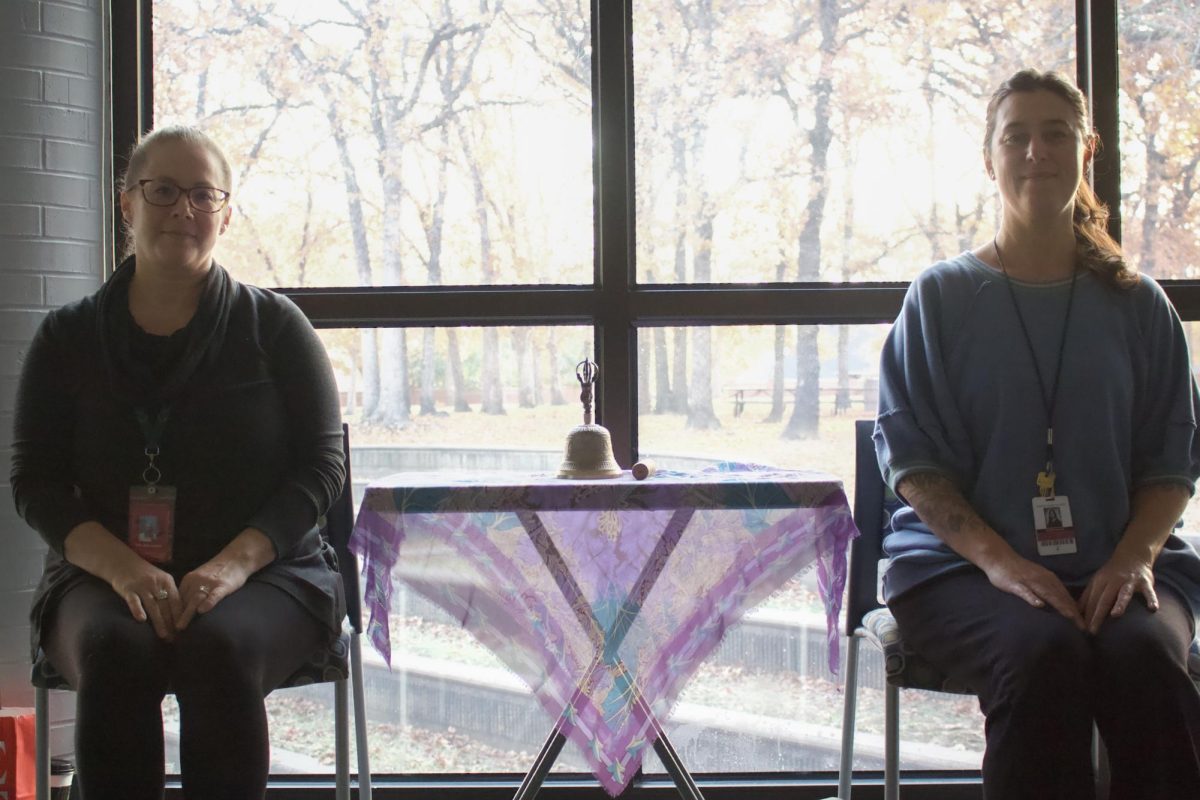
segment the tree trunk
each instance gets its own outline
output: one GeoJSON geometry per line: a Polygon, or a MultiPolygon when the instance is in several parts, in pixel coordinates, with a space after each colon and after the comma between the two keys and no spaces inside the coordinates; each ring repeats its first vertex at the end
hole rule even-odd
{"type": "Polygon", "coordinates": [[[448,346],[449,374],[453,399],[453,407],[456,412],[468,412],[472,410],[466,398],[466,389],[461,356],[459,349],[456,329],[451,328],[446,330],[448,346]]]}
{"type": "MultiPolygon", "coordinates": [[[[651,337],[654,366],[654,393],[653,414],[668,414],[672,409],[672,394],[670,382],[670,371],[666,338],[666,328],[655,326],[645,334],[651,337]]],[[[654,272],[648,269],[647,274],[647,283],[652,284],[656,282],[654,272]]]]}
{"type": "Polygon", "coordinates": [[[532,330],[529,338],[530,348],[530,364],[533,406],[537,407],[542,405],[544,401],[543,390],[543,383],[541,377],[541,362],[539,357],[541,348],[538,341],[538,336],[532,330]]]}
{"type": "MultiPolygon", "coordinates": [[[[433,204],[429,211],[426,238],[429,254],[427,268],[429,286],[437,286],[442,284],[441,265],[446,198],[448,193],[449,125],[442,125],[440,133],[441,155],[438,162],[437,189],[433,204]]],[[[436,400],[436,363],[435,330],[427,327],[423,332],[422,363],[419,410],[422,415],[437,415],[436,400]]]]}
{"type": "Polygon", "coordinates": [[[721,428],[721,424],[715,413],[713,406],[712,388],[711,341],[712,328],[705,326],[691,328],[693,343],[692,390],[686,428],[696,430],[709,430],[721,428]]]}
{"type": "Polygon", "coordinates": [[[501,415],[506,413],[503,403],[502,385],[499,370],[499,334],[497,328],[489,326],[482,330],[481,375],[481,411],[486,414],[501,415]]]}
{"type": "Polygon", "coordinates": [[[207,90],[208,84],[209,70],[207,67],[201,70],[197,78],[196,95],[195,119],[200,120],[207,118],[207,90]]]}
{"type": "Polygon", "coordinates": [[[530,341],[530,328],[520,326],[512,329],[512,338],[517,369],[518,404],[520,408],[534,408],[534,387],[530,341]]]}
{"type": "MultiPolygon", "coordinates": [[[[637,341],[637,410],[638,416],[652,413],[654,399],[651,394],[652,350],[653,346],[651,330],[658,330],[643,327],[636,329],[637,341]]],[[[657,198],[655,181],[646,181],[638,186],[635,196],[635,220],[650,220],[657,198]]],[[[646,269],[646,283],[653,283],[653,271],[646,269]]],[[[643,153],[647,159],[651,158],[650,153],[643,153]]]]}
{"type": "Polygon", "coordinates": [[[675,413],[687,413],[689,404],[687,373],[687,356],[688,352],[687,339],[688,328],[674,328],[673,332],[674,350],[674,359],[671,396],[672,400],[671,410],[675,413]]]}
{"type": "MultiPolygon", "coordinates": [[[[834,406],[834,414],[839,415],[850,411],[852,402],[851,397],[849,366],[849,349],[850,325],[839,325],[837,331],[837,387],[834,406]]],[[[854,240],[854,196],[851,176],[847,170],[843,187],[846,199],[844,205],[842,227],[841,280],[849,283],[853,269],[850,257],[854,240]]],[[[931,224],[935,229],[938,223],[936,207],[931,213],[931,224]]],[[[928,101],[931,118],[935,110],[931,96],[928,101]]],[[[849,140],[850,132],[844,128],[844,132],[849,140]]],[[[939,195],[935,193],[930,196],[935,198],[939,195]]],[[[936,188],[935,184],[931,182],[931,188],[936,188]]]]}
{"type": "Polygon", "coordinates": [[[382,425],[399,428],[405,427],[411,421],[410,406],[408,400],[408,384],[405,331],[401,328],[383,328],[378,331],[379,345],[380,398],[376,410],[370,421],[382,425]]]}
{"type": "Polygon", "coordinates": [[[422,332],[422,365],[420,391],[419,411],[420,415],[433,415],[437,413],[435,393],[436,371],[435,328],[425,328],[422,332]]]}
{"type": "MultiPolygon", "coordinates": [[[[380,401],[371,421],[383,425],[394,427],[405,427],[411,420],[409,396],[406,336],[403,328],[384,328],[379,331],[380,349],[380,401]]],[[[403,195],[398,173],[400,155],[398,146],[389,157],[384,182],[383,237],[382,277],[385,285],[403,285],[402,256],[403,236],[400,205],[403,195]]]]}
{"type": "MultiPolygon", "coordinates": [[[[1145,183],[1143,191],[1145,209],[1142,223],[1139,271],[1153,277],[1157,266],[1155,252],[1160,217],[1159,208],[1159,196],[1162,182],[1161,171],[1166,160],[1158,150],[1155,131],[1149,129],[1145,138],[1145,183]]],[[[1144,103],[1139,98],[1138,105],[1144,116],[1148,112],[1142,107],[1144,103]]]]}
{"type": "MultiPolygon", "coordinates": [[[[675,280],[677,284],[687,283],[687,231],[689,218],[687,196],[688,169],[685,132],[676,124],[672,141],[673,153],[673,164],[677,179],[674,219],[676,234],[674,258],[675,280]]],[[[672,382],[672,412],[688,414],[689,402],[687,371],[687,328],[675,328],[674,333],[674,372],[672,382]]]]}
{"type": "Polygon", "coordinates": [[[649,328],[638,328],[635,333],[637,337],[637,410],[639,415],[649,414],[652,408],[651,387],[651,340],[649,328]]]}
{"type": "Polygon", "coordinates": [[[548,379],[551,405],[566,405],[566,400],[561,390],[562,385],[557,344],[557,337],[553,329],[547,339],[547,349],[548,379]]]}
{"type": "Polygon", "coordinates": [[[763,420],[764,423],[779,423],[783,418],[785,403],[785,366],[787,331],[786,326],[776,326],[774,333],[774,353],[772,375],[771,404],[770,411],[763,420]]]}
{"type": "MultiPolygon", "coordinates": [[[[930,244],[932,258],[938,258],[939,253],[943,252],[940,242],[939,198],[945,195],[939,190],[937,178],[942,167],[938,155],[936,136],[938,126],[935,101],[928,73],[925,79],[924,94],[929,120],[929,124],[925,132],[926,140],[929,189],[931,199],[926,227],[926,237],[930,244]]],[[[853,193],[847,195],[849,203],[853,203],[853,193]]],[[[847,185],[850,181],[850,177],[847,173],[847,185]]]]}
{"type": "Polygon", "coordinates": [[[668,359],[667,333],[664,327],[653,327],[653,342],[655,366],[655,393],[654,414],[660,414],[669,413],[672,409],[672,389],[670,383],[670,367],[668,359]]]}
{"type": "MultiPolygon", "coordinates": [[[[692,380],[690,397],[691,401],[686,425],[687,429],[708,430],[720,428],[721,424],[715,413],[713,401],[711,328],[707,326],[692,327],[693,351],[692,380]]],[[[697,281],[703,283],[711,282],[712,264],[712,239],[715,213],[708,209],[709,203],[703,201],[702,206],[705,210],[696,231],[696,242],[694,262],[694,274],[697,281]]]]}
{"type": "Polygon", "coordinates": [[[805,439],[814,437],[818,434],[819,404],[819,380],[820,374],[817,341],[818,330],[816,326],[796,326],[797,334],[796,366],[797,378],[794,390],[794,408],[792,416],[783,435],[784,439],[805,439]]]}
{"type": "MultiPolygon", "coordinates": [[[[801,283],[819,279],[822,257],[820,235],[828,193],[829,176],[827,172],[828,154],[832,140],[831,116],[833,64],[837,47],[836,38],[839,16],[836,0],[820,0],[817,4],[819,25],[822,32],[820,70],[811,88],[811,94],[814,98],[813,125],[808,136],[811,149],[811,169],[810,190],[805,221],[798,239],[797,278],[801,283]]],[[[817,436],[819,429],[819,384],[820,370],[816,326],[798,327],[797,348],[797,369],[793,412],[782,434],[784,439],[805,439],[817,436]]]]}
{"type": "Polygon", "coordinates": [[[380,387],[377,329],[371,328],[360,329],[360,370],[362,377],[362,405],[360,419],[367,421],[373,417],[378,407],[380,387]]]}
{"type": "MultiPolygon", "coordinates": [[[[495,282],[495,269],[490,232],[490,213],[485,188],[479,166],[473,152],[466,131],[461,131],[461,137],[464,147],[466,159],[469,163],[477,218],[479,227],[479,248],[483,282],[489,285],[495,282]]],[[[504,407],[499,358],[500,351],[498,330],[492,326],[483,328],[480,377],[481,381],[481,411],[486,414],[501,415],[506,413],[504,407]]]]}
{"type": "Polygon", "coordinates": [[[850,326],[842,324],[837,327],[837,388],[835,398],[834,414],[839,415],[850,410],[851,406],[851,394],[849,368],[849,346],[850,326]]]}
{"type": "MultiPolygon", "coordinates": [[[[361,190],[357,178],[357,172],[350,155],[347,137],[333,100],[333,94],[329,87],[323,84],[322,89],[330,104],[327,111],[327,117],[338,153],[346,195],[357,277],[360,285],[364,287],[372,285],[371,262],[368,236],[361,190]]],[[[376,331],[372,329],[362,329],[359,334],[360,348],[360,372],[362,376],[362,420],[368,420],[374,416],[379,403],[379,367],[376,338],[376,331]]]]}
{"type": "MultiPolygon", "coordinates": [[[[782,421],[785,405],[784,396],[785,378],[786,326],[775,326],[774,337],[774,354],[772,375],[771,407],[768,415],[764,418],[763,423],[776,423],[782,421]]],[[[777,265],[777,282],[783,282],[786,272],[786,263],[782,262],[777,265]]]]}

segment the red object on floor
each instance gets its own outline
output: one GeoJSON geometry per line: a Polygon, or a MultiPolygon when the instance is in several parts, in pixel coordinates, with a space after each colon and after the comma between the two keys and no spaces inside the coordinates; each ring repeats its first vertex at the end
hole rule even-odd
{"type": "Polygon", "coordinates": [[[32,800],[35,796],[35,772],[36,768],[35,747],[35,716],[33,708],[0,708],[0,800],[32,800]]]}

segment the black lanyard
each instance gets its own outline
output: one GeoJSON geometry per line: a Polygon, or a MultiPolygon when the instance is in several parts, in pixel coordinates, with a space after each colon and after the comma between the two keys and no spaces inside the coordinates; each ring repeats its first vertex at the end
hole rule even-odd
{"type": "Polygon", "coordinates": [[[163,475],[154,461],[160,453],[161,439],[169,416],[170,406],[162,406],[152,422],[144,408],[134,408],[134,412],[145,441],[144,452],[148,459],[148,465],[141,475],[151,492],[163,475]]]}
{"type": "Polygon", "coordinates": [[[1006,270],[998,243],[994,237],[993,244],[1001,270],[1004,276],[1018,321],[1033,364],[1047,418],[1046,457],[1045,471],[1038,476],[1038,487],[1042,497],[1054,497],[1055,474],[1053,464],[1053,435],[1054,415],[1065,349],[1065,345],[1074,296],[1078,270],[1073,270],[1061,335],[1053,383],[1048,394],[1028,329],[1020,309],[1011,279],[1006,270]]]}

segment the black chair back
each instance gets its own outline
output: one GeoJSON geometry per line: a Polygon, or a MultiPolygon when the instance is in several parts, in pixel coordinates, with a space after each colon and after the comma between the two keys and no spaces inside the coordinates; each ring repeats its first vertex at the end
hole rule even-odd
{"type": "Polygon", "coordinates": [[[874,420],[858,420],[855,424],[856,449],[854,519],[860,534],[851,545],[846,606],[846,633],[851,636],[861,624],[863,616],[882,605],[878,599],[878,564],[883,555],[882,547],[884,537],[889,530],[891,513],[899,504],[895,496],[885,484],[879,469],[873,440],[874,420]]]}
{"type": "Polygon", "coordinates": [[[361,595],[356,557],[349,551],[349,544],[354,524],[354,506],[348,426],[343,422],[343,446],[345,469],[345,479],[342,491],[327,513],[323,534],[336,553],[347,605],[348,618],[355,632],[362,634],[361,595]]]}

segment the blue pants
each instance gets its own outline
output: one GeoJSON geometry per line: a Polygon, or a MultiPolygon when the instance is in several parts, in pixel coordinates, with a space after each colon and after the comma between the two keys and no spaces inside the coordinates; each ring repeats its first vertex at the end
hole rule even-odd
{"type": "Polygon", "coordinates": [[[251,581],[203,615],[198,615],[170,644],[159,639],[150,624],[134,621],[124,601],[99,579],[90,578],[66,592],[54,612],[42,645],[50,661],[77,691],[76,740],[77,781],[86,800],[159,800],[163,795],[164,752],[161,701],[169,689],[175,693],[180,707],[180,755],[184,795],[190,800],[261,800],[264,795],[269,768],[269,744],[264,697],[297,670],[324,643],[328,632],[295,599],[274,586],[251,581]]]}
{"type": "Polygon", "coordinates": [[[1107,748],[1111,770],[1111,800],[1200,798],[1200,695],[1188,675],[1186,659],[1195,626],[1189,609],[1168,587],[1156,586],[1161,608],[1152,614],[1138,595],[1121,618],[1109,618],[1095,636],[1082,632],[1056,611],[1034,608],[1019,598],[994,588],[981,571],[973,569],[943,576],[910,591],[888,604],[907,643],[937,668],[975,691],[985,716],[986,750],[982,767],[985,797],[991,800],[1095,800],[1090,748],[1093,720],[1107,748]]]}

